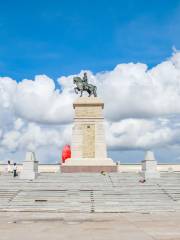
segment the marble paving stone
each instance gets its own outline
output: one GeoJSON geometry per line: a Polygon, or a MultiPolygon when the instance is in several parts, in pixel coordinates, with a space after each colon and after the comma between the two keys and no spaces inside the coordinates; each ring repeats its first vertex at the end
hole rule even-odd
{"type": "Polygon", "coordinates": [[[23,181],[18,178],[14,179],[8,176],[0,176],[0,211],[42,211],[77,212],[81,213],[86,212],[92,213],[93,212],[112,212],[116,213],[123,212],[140,212],[144,213],[159,212],[176,212],[180,211],[180,173],[161,173],[161,179],[157,179],[152,181],[148,181],[144,184],[139,183],[140,178],[139,174],[124,173],[108,174],[104,176],[100,174],[73,174],[47,174],[40,174],[39,178],[32,181],[23,181]]]}

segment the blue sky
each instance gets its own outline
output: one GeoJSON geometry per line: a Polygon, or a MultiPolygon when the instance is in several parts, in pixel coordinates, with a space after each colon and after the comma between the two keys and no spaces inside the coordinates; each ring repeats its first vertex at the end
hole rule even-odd
{"type": "MultiPolygon", "coordinates": [[[[58,0],[35,0],[27,1],[23,0],[7,1],[0,0],[0,77],[8,76],[18,82],[24,79],[34,79],[36,75],[44,74],[53,79],[58,87],[58,77],[77,74],[82,70],[90,70],[95,74],[101,72],[100,78],[106,79],[105,71],[114,70],[114,83],[119,81],[119,91],[123,90],[124,82],[130,81],[126,92],[137,87],[136,76],[139,82],[139,86],[136,90],[138,98],[137,102],[144,114],[151,100],[145,104],[141,99],[141,90],[144,86],[144,79],[149,75],[142,65],[136,65],[121,66],[125,73],[120,82],[117,68],[113,70],[120,63],[146,63],[150,69],[155,66],[156,79],[165,91],[175,89],[174,93],[178,96],[179,85],[177,77],[180,70],[180,55],[170,58],[174,49],[180,49],[180,0],[101,0],[58,0]],[[170,59],[167,67],[171,65],[167,74],[166,67],[160,66],[165,59],[170,59]],[[132,82],[128,75],[127,71],[132,71],[132,82]],[[173,62],[177,62],[176,70],[173,62]],[[173,81],[168,83],[173,75],[173,81]],[[145,71],[143,78],[140,74],[145,71]]],[[[3,79],[1,87],[4,91],[4,103],[3,107],[8,105],[12,101],[11,96],[16,95],[19,100],[17,105],[4,110],[0,109],[0,124],[6,122],[8,131],[2,138],[7,148],[11,145],[13,155],[16,151],[16,137],[20,135],[25,138],[23,134],[29,129],[29,136],[33,130],[35,134],[39,126],[39,135],[44,137],[44,118],[41,125],[37,125],[42,122],[37,120],[39,111],[43,110],[41,116],[46,116],[46,111],[43,107],[33,112],[34,105],[29,103],[33,102],[34,95],[30,96],[27,102],[24,98],[30,90],[37,95],[37,101],[48,103],[49,92],[53,91],[52,82],[44,76],[40,76],[31,87],[30,81],[17,88],[21,89],[15,93],[14,83],[3,79]],[[47,85],[47,92],[42,93],[42,88],[37,87],[47,85]],[[25,118],[19,120],[21,114],[25,118]],[[10,120],[11,124],[8,124],[8,116],[10,120]],[[16,114],[17,108],[20,115],[16,114]],[[31,111],[33,116],[29,117],[31,111]],[[42,85],[41,78],[44,81],[42,85]],[[31,126],[32,122],[36,124],[31,126]]],[[[161,116],[161,106],[168,105],[167,126],[163,125],[166,120],[162,121],[161,128],[173,133],[169,135],[169,142],[172,142],[173,148],[164,147],[168,140],[164,137],[162,147],[157,144],[156,153],[159,160],[167,163],[170,159],[175,162],[180,161],[180,153],[178,145],[180,141],[180,129],[178,137],[172,129],[176,127],[170,117],[174,105],[168,102],[173,99],[167,94],[156,104],[159,114],[154,121],[154,137],[160,129],[155,127],[161,116]]],[[[142,160],[145,151],[133,148],[132,151],[111,151],[110,156],[114,159],[129,162],[142,160]]],[[[125,124],[121,122],[123,110],[122,102],[125,99],[125,103],[130,101],[131,96],[127,95],[117,104],[121,104],[122,111],[116,103],[114,113],[121,112],[118,116],[120,133],[121,136],[121,124],[131,127],[131,121],[127,118],[125,124]]],[[[173,113],[176,119],[180,120],[180,116],[178,106],[173,113]]],[[[130,115],[133,111],[139,116],[139,108],[131,110],[131,103],[128,107],[130,115]]],[[[57,98],[58,106],[62,107],[61,98],[52,92],[57,98]]],[[[47,132],[47,141],[44,145],[48,145],[48,134],[54,134],[53,128],[51,132],[47,132]]],[[[135,119],[134,126],[139,126],[140,122],[135,119]]],[[[44,157],[50,150],[43,150],[44,157]]],[[[64,87],[68,90],[68,86],[64,81],[64,87]]],[[[154,88],[148,90],[153,94],[154,88]]],[[[50,113],[46,120],[52,117],[50,113]]],[[[124,143],[118,143],[121,148],[124,143]]],[[[66,114],[69,122],[69,113],[66,114]]],[[[112,122],[116,124],[117,118],[112,122]]],[[[60,112],[65,111],[63,107],[60,112]]],[[[54,113],[53,117],[59,115],[54,113]]],[[[53,154],[57,156],[57,151],[53,154]]],[[[117,94],[116,99],[119,99],[117,94]]]]}
{"type": "Polygon", "coordinates": [[[172,47],[180,48],[180,0],[128,0],[124,1],[118,0],[96,0],[56,1],[57,0],[22,1],[18,0],[14,1],[5,0],[7,1],[0,1],[0,70],[1,76],[9,76],[17,80],[25,78],[32,78],[38,74],[46,74],[55,79],[62,75],[67,75],[77,73],[82,69],[88,69],[94,72],[105,71],[113,69],[116,64],[128,62],[145,62],[150,68],[170,56],[172,51],[172,47]]]}

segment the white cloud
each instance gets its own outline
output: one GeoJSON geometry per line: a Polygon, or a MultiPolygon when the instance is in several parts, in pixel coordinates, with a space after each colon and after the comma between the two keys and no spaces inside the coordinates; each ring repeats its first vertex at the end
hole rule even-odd
{"type": "MultiPolygon", "coordinates": [[[[89,82],[97,85],[98,95],[105,101],[105,117],[108,123],[107,132],[108,145],[110,149],[138,149],[157,148],[177,145],[180,141],[180,127],[179,123],[180,105],[180,52],[175,52],[172,57],[149,70],[145,64],[139,63],[119,64],[113,70],[93,75],[93,72],[88,71],[89,82]]],[[[24,151],[28,149],[39,151],[41,156],[45,156],[49,149],[53,149],[52,157],[59,154],[62,146],[70,141],[71,135],[71,123],[73,120],[73,114],[72,103],[76,96],[73,89],[73,75],[60,77],[58,81],[61,89],[56,89],[54,81],[45,75],[39,75],[33,80],[24,80],[18,83],[14,79],[1,77],[0,79],[0,152],[5,155],[9,152],[19,153],[17,151],[24,151]]],[[[83,70],[78,75],[82,76],[83,70]]]]}
{"type": "MultiPolygon", "coordinates": [[[[101,86],[101,94],[105,100],[106,106],[106,115],[108,119],[115,121],[125,118],[145,118],[152,117],[165,116],[168,114],[180,114],[180,105],[176,103],[178,103],[180,99],[180,68],[177,67],[172,60],[164,62],[159,65],[148,71],[146,65],[142,64],[120,64],[111,72],[106,73],[100,76],[103,80],[101,86]]],[[[99,77],[97,74],[97,83],[99,77]]]]}
{"type": "Polygon", "coordinates": [[[177,131],[165,125],[166,119],[161,123],[154,120],[136,119],[127,119],[119,122],[115,122],[107,125],[107,131],[108,135],[107,140],[110,148],[115,149],[142,149],[147,149],[152,148],[165,147],[172,143],[176,142],[176,138],[180,136],[180,130],[177,136],[177,131]]]}
{"type": "Polygon", "coordinates": [[[12,131],[6,132],[3,137],[1,142],[1,146],[5,148],[6,149],[8,150],[6,151],[15,151],[17,148],[19,144],[19,139],[21,135],[20,132],[13,130],[12,131]]]}
{"type": "Polygon", "coordinates": [[[19,130],[24,126],[24,122],[21,118],[17,118],[14,123],[14,128],[15,130],[19,130]]]}
{"type": "Polygon", "coordinates": [[[17,115],[29,121],[34,121],[40,123],[45,123],[45,124],[49,123],[53,124],[57,123],[61,124],[63,123],[72,121],[72,110],[71,106],[73,100],[71,95],[64,92],[60,94],[58,90],[55,90],[55,85],[53,80],[44,75],[39,75],[41,76],[36,76],[34,81],[30,80],[24,80],[18,84],[16,92],[14,98],[14,108],[17,115]]]}

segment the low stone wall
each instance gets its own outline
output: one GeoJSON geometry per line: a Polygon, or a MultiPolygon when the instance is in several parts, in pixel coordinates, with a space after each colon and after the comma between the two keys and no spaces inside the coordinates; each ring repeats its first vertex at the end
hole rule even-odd
{"type": "MultiPolygon", "coordinates": [[[[39,164],[38,167],[38,171],[41,172],[55,172],[59,171],[60,167],[60,165],[58,164],[39,164]]],[[[7,164],[0,164],[0,172],[7,172],[7,164]]],[[[20,171],[22,170],[22,164],[17,164],[17,170],[20,171]]]]}
{"type": "MultiPolygon", "coordinates": [[[[141,171],[141,164],[119,164],[118,167],[118,171],[121,172],[137,172],[141,171]]],[[[169,164],[158,164],[157,167],[158,171],[162,172],[171,171],[180,171],[180,164],[171,164],[167,163],[169,164]]]]}
{"type": "MultiPolygon", "coordinates": [[[[118,164],[117,167],[119,172],[137,172],[141,171],[141,164],[118,164]]],[[[58,164],[39,164],[39,168],[38,166],[39,172],[50,172],[54,173],[59,171],[60,167],[60,165],[58,164]]],[[[158,164],[158,171],[162,172],[169,171],[179,171],[180,173],[180,164],[158,164]]],[[[7,164],[0,164],[0,172],[6,172],[7,170],[7,164]]],[[[22,164],[18,164],[17,167],[18,171],[21,171],[22,167],[22,164]]]]}

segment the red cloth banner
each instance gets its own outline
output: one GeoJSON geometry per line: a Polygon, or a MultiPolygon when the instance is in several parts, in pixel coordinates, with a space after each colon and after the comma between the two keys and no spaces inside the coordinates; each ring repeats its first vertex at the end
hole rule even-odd
{"type": "Polygon", "coordinates": [[[71,149],[70,145],[65,145],[62,150],[62,163],[64,163],[66,159],[71,158],[71,149]]]}

